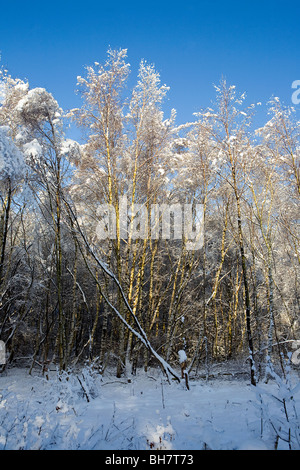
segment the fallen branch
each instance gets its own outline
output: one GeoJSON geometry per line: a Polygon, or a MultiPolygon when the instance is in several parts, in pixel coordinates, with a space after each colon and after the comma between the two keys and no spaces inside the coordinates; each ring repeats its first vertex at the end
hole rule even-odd
{"type": "Polygon", "coordinates": [[[90,401],[88,394],[85,389],[79,377],[77,375],[77,378],[82,389],[85,397],[86,397],[87,402],[91,402],[90,401]]]}

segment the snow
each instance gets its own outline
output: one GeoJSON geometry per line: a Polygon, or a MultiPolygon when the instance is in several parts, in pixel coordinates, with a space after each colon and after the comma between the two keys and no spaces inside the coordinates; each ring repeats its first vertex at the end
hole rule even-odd
{"type": "Polygon", "coordinates": [[[42,155],[43,151],[43,150],[40,144],[37,139],[33,139],[33,140],[25,144],[24,143],[23,149],[26,159],[32,158],[37,159],[42,155]]]}
{"type": "Polygon", "coordinates": [[[187,357],[185,352],[184,350],[180,350],[179,352],[178,350],[179,359],[179,363],[182,364],[186,361],[187,361],[187,357]]]}
{"type": "Polygon", "coordinates": [[[23,176],[26,170],[23,155],[13,142],[9,135],[9,128],[6,126],[0,126],[0,178],[8,178],[12,179],[17,178],[23,176]]]}
{"type": "Polygon", "coordinates": [[[43,88],[38,87],[28,91],[28,92],[24,97],[20,99],[15,109],[20,115],[26,116],[34,119],[34,121],[41,122],[50,118],[53,120],[60,116],[61,111],[56,101],[53,97],[51,93],[49,93],[43,88]]]}
{"type": "MultiPolygon", "coordinates": [[[[276,386],[274,382],[261,385],[258,392],[245,379],[216,379],[208,381],[202,379],[190,380],[190,391],[186,390],[183,382],[179,384],[175,382],[169,384],[157,369],[150,370],[147,374],[140,370],[136,375],[117,379],[112,371],[106,370],[103,376],[88,367],[70,375],[65,373],[58,379],[56,372],[50,372],[49,380],[44,379],[37,370],[30,375],[23,369],[9,369],[6,376],[0,374],[0,449],[51,449],[152,450],[166,449],[170,451],[208,449],[218,450],[259,449],[273,449],[275,439],[272,428],[264,420],[262,436],[262,408],[257,397],[262,395],[265,389],[272,395],[276,393],[276,386]]],[[[274,399],[269,406],[270,416],[278,415],[278,405],[274,399]]],[[[280,439],[277,448],[287,449],[286,443],[280,439]]],[[[296,402],[299,411],[299,395],[296,402]]]]}
{"type": "Polygon", "coordinates": [[[75,141],[71,139],[66,139],[61,142],[60,155],[65,156],[73,163],[79,163],[81,154],[81,146],[75,141]]]}
{"type": "Polygon", "coordinates": [[[4,83],[0,81],[0,105],[4,102],[6,93],[5,92],[5,85],[4,83]]]}

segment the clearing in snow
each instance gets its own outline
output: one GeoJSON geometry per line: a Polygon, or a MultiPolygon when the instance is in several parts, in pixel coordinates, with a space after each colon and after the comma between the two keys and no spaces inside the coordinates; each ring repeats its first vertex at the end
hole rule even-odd
{"type": "Polygon", "coordinates": [[[273,380],[254,388],[248,381],[231,375],[212,380],[190,379],[190,390],[186,389],[185,382],[168,384],[163,375],[156,368],[147,373],[140,371],[134,377],[118,379],[107,370],[103,376],[88,366],[75,372],[59,374],[52,372],[48,380],[36,374],[29,375],[27,369],[9,369],[6,376],[0,375],[0,449],[53,449],[69,450],[73,449],[98,450],[183,450],[294,449],[299,449],[299,422],[298,417],[300,410],[299,384],[294,376],[295,384],[273,380]]]}

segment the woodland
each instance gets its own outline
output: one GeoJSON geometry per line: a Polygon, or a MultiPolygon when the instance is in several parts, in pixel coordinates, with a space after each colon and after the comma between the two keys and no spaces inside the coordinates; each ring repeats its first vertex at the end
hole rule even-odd
{"type": "Polygon", "coordinates": [[[83,76],[77,77],[81,108],[62,110],[55,98],[45,88],[30,88],[29,83],[1,70],[0,97],[0,337],[6,347],[6,363],[1,366],[3,370],[13,365],[26,365],[30,371],[37,367],[44,371],[53,365],[62,370],[87,362],[95,364],[103,372],[107,366],[112,367],[119,378],[128,370],[134,375],[138,368],[160,367],[170,377],[180,381],[179,362],[183,373],[199,372],[208,363],[240,361],[253,386],[267,374],[270,365],[284,369],[283,362],[300,338],[299,310],[300,252],[299,212],[300,182],[300,128],[292,107],[286,107],[277,96],[270,99],[265,124],[257,129],[254,125],[255,113],[262,103],[248,104],[246,95],[222,79],[216,87],[213,107],[197,112],[188,123],[177,124],[175,109],[166,118],[164,108],[169,88],[161,83],[159,75],[152,64],[141,60],[135,85],[129,90],[130,67],[127,61],[127,49],[108,50],[106,61],[86,67],[83,76]],[[172,215],[170,219],[170,237],[135,237],[130,229],[141,205],[148,210],[154,204],[201,204],[203,209],[203,246],[196,250],[187,250],[187,238],[172,238],[172,215]],[[128,202],[128,232],[124,238],[117,221],[115,237],[100,240],[97,236],[100,205],[109,204],[119,215],[120,199],[125,196],[128,202]],[[71,125],[77,128],[82,138],[74,140],[67,137],[71,125]]]}

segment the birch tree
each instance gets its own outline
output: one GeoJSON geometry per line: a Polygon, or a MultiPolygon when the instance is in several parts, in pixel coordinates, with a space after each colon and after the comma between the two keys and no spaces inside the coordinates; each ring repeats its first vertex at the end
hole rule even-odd
{"type": "Polygon", "coordinates": [[[251,320],[252,320],[250,300],[249,275],[245,247],[245,237],[243,231],[243,221],[242,202],[244,195],[248,171],[247,164],[249,160],[249,138],[247,131],[250,121],[252,108],[245,110],[241,107],[245,98],[244,94],[238,96],[234,86],[227,86],[226,80],[222,80],[216,89],[217,95],[216,110],[210,109],[202,113],[203,119],[202,126],[205,132],[209,132],[215,148],[216,156],[219,166],[218,173],[223,180],[229,187],[233,195],[235,203],[235,215],[236,241],[240,254],[240,260],[242,268],[244,293],[245,311],[247,337],[249,352],[251,383],[256,385],[254,357],[254,349],[251,320]],[[205,124],[208,120],[211,124],[209,127],[205,124]]]}

